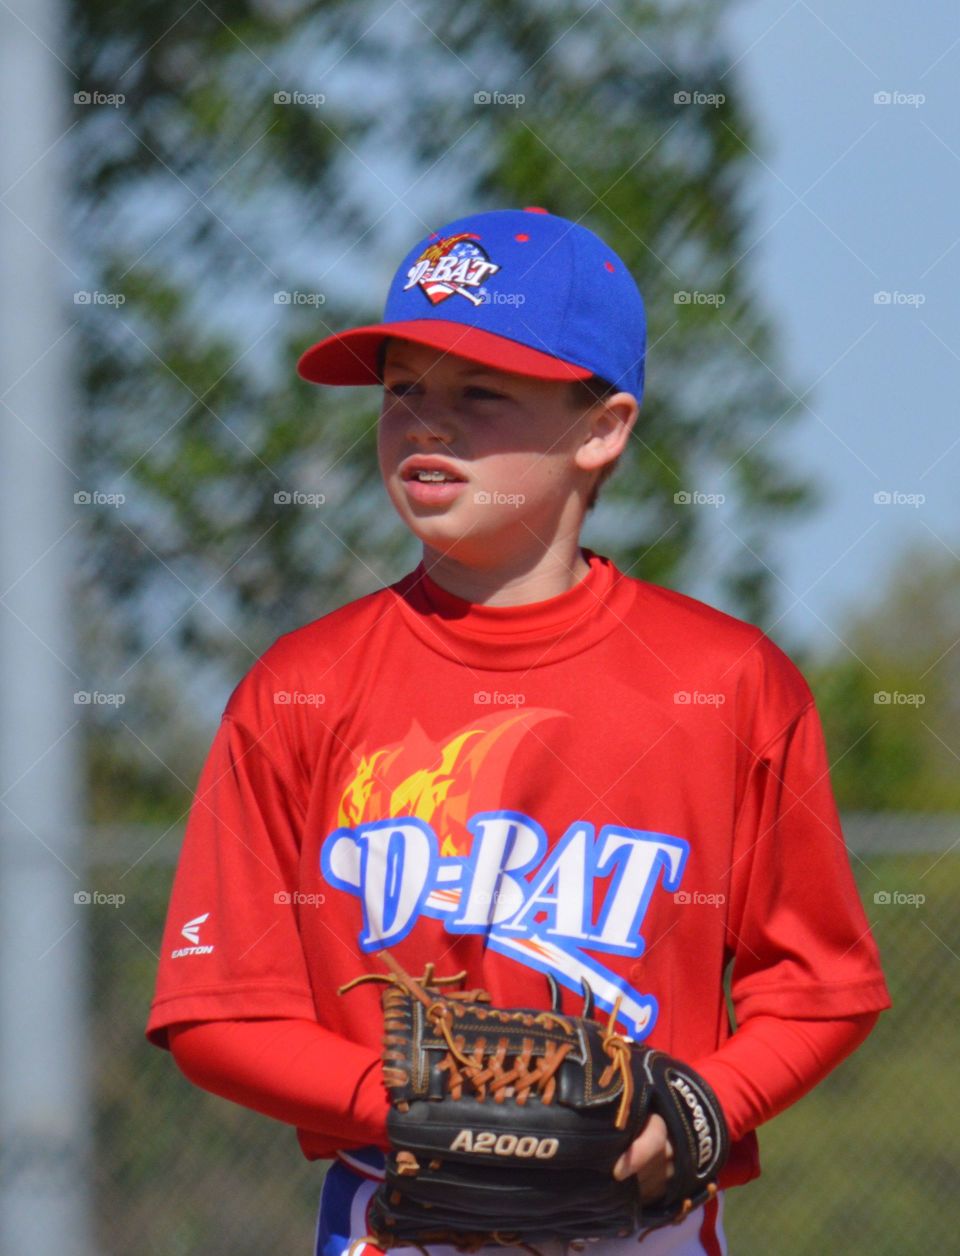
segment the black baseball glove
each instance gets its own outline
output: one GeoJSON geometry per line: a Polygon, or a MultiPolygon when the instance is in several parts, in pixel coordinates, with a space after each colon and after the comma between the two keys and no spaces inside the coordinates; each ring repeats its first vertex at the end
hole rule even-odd
{"type": "MultiPolygon", "coordinates": [[[[371,1204],[372,1237],[381,1247],[448,1242],[468,1251],[488,1244],[629,1235],[677,1221],[712,1196],[729,1148],[725,1120],[711,1088],[693,1069],[663,1053],[628,1042],[615,1031],[617,1005],[604,1026],[591,1018],[592,1000],[588,989],[583,1018],[555,1011],[492,1008],[487,992],[448,989],[464,977],[435,979],[430,965],[419,982],[384,954],[392,975],[367,974],[349,985],[371,980],[385,981],[382,1002],[385,1022],[383,1076],[391,1101],[386,1177],[371,1204]],[[674,1153],[673,1174],[663,1198],[642,1206],[636,1178],[616,1182],[612,1168],[654,1112],[664,1118],[674,1153]]],[[[554,1009],[559,1007],[559,990],[550,978],[554,1009]]]]}

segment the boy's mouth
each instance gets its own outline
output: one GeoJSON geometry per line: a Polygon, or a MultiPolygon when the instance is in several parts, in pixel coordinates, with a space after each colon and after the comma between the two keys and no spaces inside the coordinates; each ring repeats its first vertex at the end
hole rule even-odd
{"type": "Polygon", "coordinates": [[[407,458],[400,466],[399,474],[409,497],[415,501],[428,505],[439,505],[451,500],[466,486],[466,479],[452,463],[442,458],[429,456],[407,458]]]}
{"type": "Polygon", "coordinates": [[[402,480],[428,484],[447,483],[464,483],[467,479],[451,464],[443,459],[430,457],[426,458],[412,458],[405,461],[399,469],[402,480]]]}

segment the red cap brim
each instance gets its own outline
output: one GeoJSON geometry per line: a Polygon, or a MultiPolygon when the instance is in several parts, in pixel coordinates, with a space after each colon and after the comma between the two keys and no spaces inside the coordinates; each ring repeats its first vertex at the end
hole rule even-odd
{"type": "Polygon", "coordinates": [[[386,338],[399,338],[440,350],[502,371],[551,380],[581,380],[589,378],[592,373],[589,369],[566,362],[509,339],[464,324],[436,319],[424,319],[362,327],[333,335],[307,349],[298,361],[298,374],[308,381],[329,385],[377,385],[382,382],[377,369],[378,350],[386,338]]]}

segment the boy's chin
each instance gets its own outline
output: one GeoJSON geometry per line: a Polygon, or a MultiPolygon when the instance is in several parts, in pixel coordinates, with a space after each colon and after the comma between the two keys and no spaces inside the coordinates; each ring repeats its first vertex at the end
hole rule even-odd
{"type": "MultiPolygon", "coordinates": [[[[425,546],[466,564],[486,566],[501,548],[506,554],[516,549],[518,538],[511,539],[512,528],[496,525],[493,519],[478,522],[475,518],[468,523],[452,514],[439,514],[432,516],[403,516],[403,521],[416,538],[425,546]]],[[[529,530],[520,528],[529,537],[529,530]]]]}

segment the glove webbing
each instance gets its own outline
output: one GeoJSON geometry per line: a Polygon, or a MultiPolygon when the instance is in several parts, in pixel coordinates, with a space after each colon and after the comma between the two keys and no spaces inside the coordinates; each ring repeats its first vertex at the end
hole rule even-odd
{"type": "MultiPolygon", "coordinates": [[[[386,982],[397,988],[384,994],[385,1031],[384,1080],[387,1085],[404,1086],[410,1078],[397,1065],[406,1058],[390,1049],[405,1046],[406,1036],[394,1036],[406,1027],[401,1013],[405,1003],[404,990],[426,1009],[424,1013],[449,1048],[438,1069],[446,1073],[449,1092],[456,1101],[462,1097],[464,1084],[470,1084],[478,1101],[484,1101],[489,1093],[496,1103],[510,1096],[522,1107],[534,1091],[543,1104],[551,1104],[555,1095],[557,1070],[576,1043],[557,1043],[548,1038],[532,1069],[534,1041],[525,1037],[511,1068],[506,1067],[509,1039],[500,1037],[494,1049],[488,1049],[486,1038],[478,1037],[470,1055],[465,1054],[465,1037],[454,1034],[457,1016],[464,1016],[464,1004],[470,1004],[473,1017],[512,1026],[539,1027],[572,1035],[574,1030],[566,1018],[547,1011],[531,1014],[475,1006],[490,999],[484,991],[450,991],[437,996],[423,988],[460,982],[466,973],[447,978],[434,978],[432,964],[428,964],[420,983],[410,975],[385,951],[382,956],[392,974],[365,974],[339,988],[340,995],[366,981],[386,982]]],[[[624,1085],[615,1122],[616,1129],[624,1129],[634,1090],[629,1045],[614,1029],[621,1002],[619,996],[612,1009],[601,1044],[610,1061],[598,1080],[601,1087],[608,1084],[618,1069],[624,1085]]]]}

